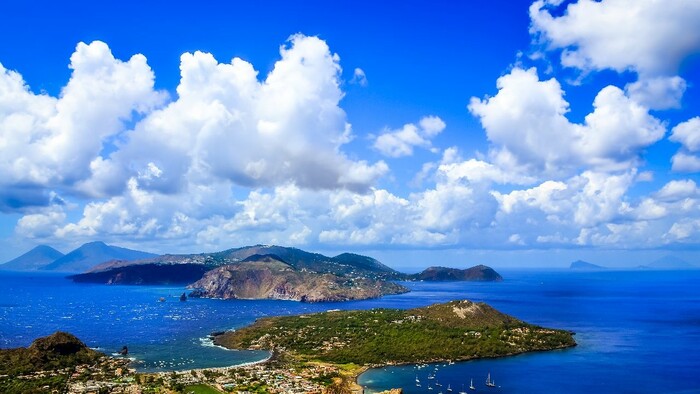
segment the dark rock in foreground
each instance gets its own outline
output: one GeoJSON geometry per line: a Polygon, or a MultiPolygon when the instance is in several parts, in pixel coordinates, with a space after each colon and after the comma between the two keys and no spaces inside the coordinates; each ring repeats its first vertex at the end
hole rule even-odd
{"type": "Polygon", "coordinates": [[[36,339],[28,348],[0,349],[0,375],[8,375],[13,376],[31,373],[39,371],[51,371],[75,366],[81,364],[90,364],[105,356],[100,353],[89,348],[77,338],[71,334],[59,331],[49,336],[36,339]]]}
{"type": "Polygon", "coordinates": [[[383,295],[405,293],[408,289],[395,283],[361,277],[343,277],[329,273],[321,273],[298,270],[275,255],[254,255],[237,264],[226,265],[207,272],[203,278],[190,286],[194,290],[189,296],[228,299],[268,299],[291,300],[307,302],[342,301],[376,298],[383,295]]]}
{"type": "Polygon", "coordinates": [[[489,267],[484,265],[479,265],[465,269],[461,269],[442,267],[430,267],[419,273],[411,276],[411,279],[427,281],[501,281],[504,279],[496,271],[489,267]]]}

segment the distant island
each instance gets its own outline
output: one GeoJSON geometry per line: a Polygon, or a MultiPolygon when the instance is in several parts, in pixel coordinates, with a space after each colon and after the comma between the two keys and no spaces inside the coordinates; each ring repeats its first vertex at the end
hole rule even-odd
{"type": "Polygon", "coordinates": [[[34,271],[39,270],[64,256],[64,254],[57,250],[47,245],[39,245],[18,257],[0,265],[0,268],[7,270],[20,271],[34,271]]]}
{"type": "Polygon", "coordinates": [[[499,282],[503,280],[502,276],[490,267],[483,265],[479,265],[465,269],[459,269],[435,266],[428,268],[417,274],[410,276],[410,279],[414,280],[433,281],[494,281],[499,282]]]}
{"type": "Polygon", "coordinates": [[[84,244],[65,255],[59,251],[47,245],[39,245],[26,253],[4,264],[0,265],[0,269],[16,271],[47,271],[73,273],[85,272],[100,263],[111,260],[135,260],[156,257],[156,254],[109,245],[99,241],[95,241],[84,244]]]}
{"type": "Polygon", "coordinates": [[[389,364],[434,362],[450,360],[465,360],[513,355],[528,352],[567,348],[577,345],[571,332],[532,325],[500,312],[485,303],[476,303],[466,300],[461,300],[408,310],[390,309],[376,309],[364,311],[332,311],[307,315],[260,318],[251,326],[214,336],[215,344],[234,349],[264,349],[282,351],[301,360],[316,360],[335,364],[384,365],[389,364]]]}
{"type": "MultiPolygon", "coordinates": [[[[652,261],[647,264],[642,264],[632,268],[625,268],[628,269],[660,270],[686,270],[699,268],[698,266],[675,256],[668,255],[652,261]]],[[[580,260],[578,260],[571,263],[569,268],[573,270],[606,270],[612,268],[599,265],[580,260]]],[[[624,268],[615,268],[618,269],[626,269],[624,268]]]]}
{"type": "Polygon", "coordinates": [[[580,260],[579,260],[572,262],[570,265],[570,269],[575,270],[603,270],[607,269],[606,267],[580,260]]]}
{"type": "Polygon", "coordinates": [[[650,263],[645,265],[641,265],[639,268],[647,269],[660,270],[672,270],[695,269],[699,267],[682,259],[677,257],[668,255],[655,260],[650,263]]]}
{"type": "Polygon", "coordinates": [[[295,248],[272,245],[256,245],[217,252],[185,255],[165,255],[132,261],[114,260],[97,265],[87,272],[69,276],[75,282],[140,285],[151,284],[182,284],[191,289],[190,297],[230,299],[277,299],[307,302],[330,302],[367,299],[408,292],[408,288],[394,282],[415,280],[436,281],[454,280],[469,281],[501,281],[502,277],[492,268],[482,265],[462,270],[453,268],[431,267],[418,274],[410,275],[399,272],[370,257],[351,253],[345,253],[332,257],[295,248]]]}

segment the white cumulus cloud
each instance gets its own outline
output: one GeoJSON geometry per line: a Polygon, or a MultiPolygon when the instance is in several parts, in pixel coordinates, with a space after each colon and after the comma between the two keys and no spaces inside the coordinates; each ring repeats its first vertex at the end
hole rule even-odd
{"type": "Polygon", "coordinates": [[[700,172],[700,158],[697,154],[700,149],[700,117],[695,117],[679,124],[673,128],[669,140],[682,143],[682,148],[671,158],[673,170],[681,172],[700,172]]]}
{"type": "Polygon", "coordinates": [[[560,84],[555,78],[541,82],[534,67],[528,70],[514,68],[510,73],[499,78],[497,82],[498,94],[493,97],[482,99],[472,98],[469,109],[480,120],[489,140],[494,144],[492,154],[495,163],[504,168],[518,169],[527,174],[542,173],[555,175],[568,172],[582,166],[591,166],[601,169],[620,169],[628,167],[637,160],[640,149],[653,144],[664,136],[665,128],[659,120],[649,114],[648,110],[627,97],[623,91],[613,86],[607,86],[599,92],[593,103],[594,111],[587,115],[583,124],[572,123],[565,117],[570,108],[560,84]]]}
{"type": "Polygon", "coordinates": [[[9,196],[23,200],[18,202],[18,207],[49,204],[48,191],[55,189],[70,188],[90,176],[90,162],[98,158],[107,140],[125,131],[124,122],[131,120],[135,112],[145,113],[163,101],[164,95],[153,90],[154,76],[143,55],[135,55],[125,62],[115,59],[105,42],[96,41],[89,44],[79,43],[69,65],[72,70],[70,79],[58,97],[33,93],[23,80],[20,74],[0,66],[0,169],[0,200],[7,201],[9,196]]]}
{"type": "Polygon", "coordinates": [[[550,49],[561,49],[561,63],[567,67],[574,67],[586,72],[596,70],[611,69],[618,72],[631,71],[638,73],[639,80],[629,85],[628,90],[631,97],[648,107],[658,109],[677,107],[686,87],[685,81],[677,75],[680,63],[690,55],[700,50],[700,3],[693,0],[681,0],[670,2],[650,0],[581,0],[566,5],[565,10],[554,15],[552,8],[561,7],[561,1],[537,0],[530,6],[531,32],[550,49]]]}
{"type": "Polygon", "coordinates": [[[103,194],[136,174],[147,172],[151,165],[159,169],[159,175],[141,183],[144,189],[168,193],[181,193],[187,182],[206,183],[212,179],[227,180],[246,187],[273,186],[290,182],[309,188],[346,188],[364,191],[388,170],[386,164],[350,160],[339,148],[351,139],[351,127],[338,103],[341,99],[339,57],[331,53],[326,43],[318,38],[295,35],[280,50],[281,58],[263,81],[258,81],[258,72],[246,61],[236,58],[229,63],[219,63],[211,54],[199,52],[183,54],[181,58],[181,80],[177,90],[178,98],[162,109],[151,113],[130,131],[123,146],[108,158],[95,160],[93,176],[84,186],[103,194]]]}
{"type": "Polygon", "coordinates": [[[415,147],[422,147],[428,149],[432,148],[431,140],[445,129],[446,125],[438,116],[427,116],[420,119],[417,125],[412,123],[406,124],[400,129],[394,130],[387,129],[375,139],[373,147],[386,156],[395,158],[412,155],[415,147]]]}

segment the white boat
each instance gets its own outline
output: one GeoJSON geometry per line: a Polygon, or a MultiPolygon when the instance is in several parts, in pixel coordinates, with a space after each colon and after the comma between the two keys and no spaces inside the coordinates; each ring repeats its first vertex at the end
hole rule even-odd
{"type": "Polygon", "coordinates": [[[462,390],[458,393],[461,394],[467,394],[464,388],[464,384],[462,384],[462,390]]]}
{"type": "Polygon", "coordinates": [[[416,383],[420,383],[420,381],[417,376],[416,374],[416,378],[415,381],[416,383]]]}
{"type": "Polygon", "coordinates": [[[448,390],[448,392],[452,392],[454,390],[452,389],[450,384],[448,384],[447,392],[448,390]]]}
{"type": "Polygon", "coordinates": [[[429,385],[428,388],[428,390],[433,390],[433,387],[429,385]]]}
{"type": "Polygon", "coordinates": [[[471,378],[470,383],[470,390],[476,390],[475,386],[473,384],[473,378],[471,378]]]}
{"type": "Polygon", "coordinates": [[[486,386],[491,387],[496,387],[495,382],[494,380],[491,380],[490,375],[490,373],[487,375],[486,386]]]}

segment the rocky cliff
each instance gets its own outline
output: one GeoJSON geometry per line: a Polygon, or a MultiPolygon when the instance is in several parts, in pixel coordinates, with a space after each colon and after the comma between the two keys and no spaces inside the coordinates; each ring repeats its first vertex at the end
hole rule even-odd
{"type": "Polygon", "coordinates": [[[189,284],[201,278],[210,267],[199,264],[139,264],[137,265],[126,265],[104,271],[99,271],[89,272],[69,276],[74,282],[85,283],[97,283],[131,285],[164,285],[189,284]]]}
{"type": "Polygon", "coordinates": [[[193,290],[190,296],[229,299],[268,299],[291,300],[307,302],[342,301],[374,298],[389,294],[397,294],[407,292],[406,288],[394,283],[360,277],[349,277],[326,273],[319,273],[296,269],[278,256],[272,255],[254,255],[236,264],[226,265],[207,272],[202,279],[189,286],[193,290]]]}

